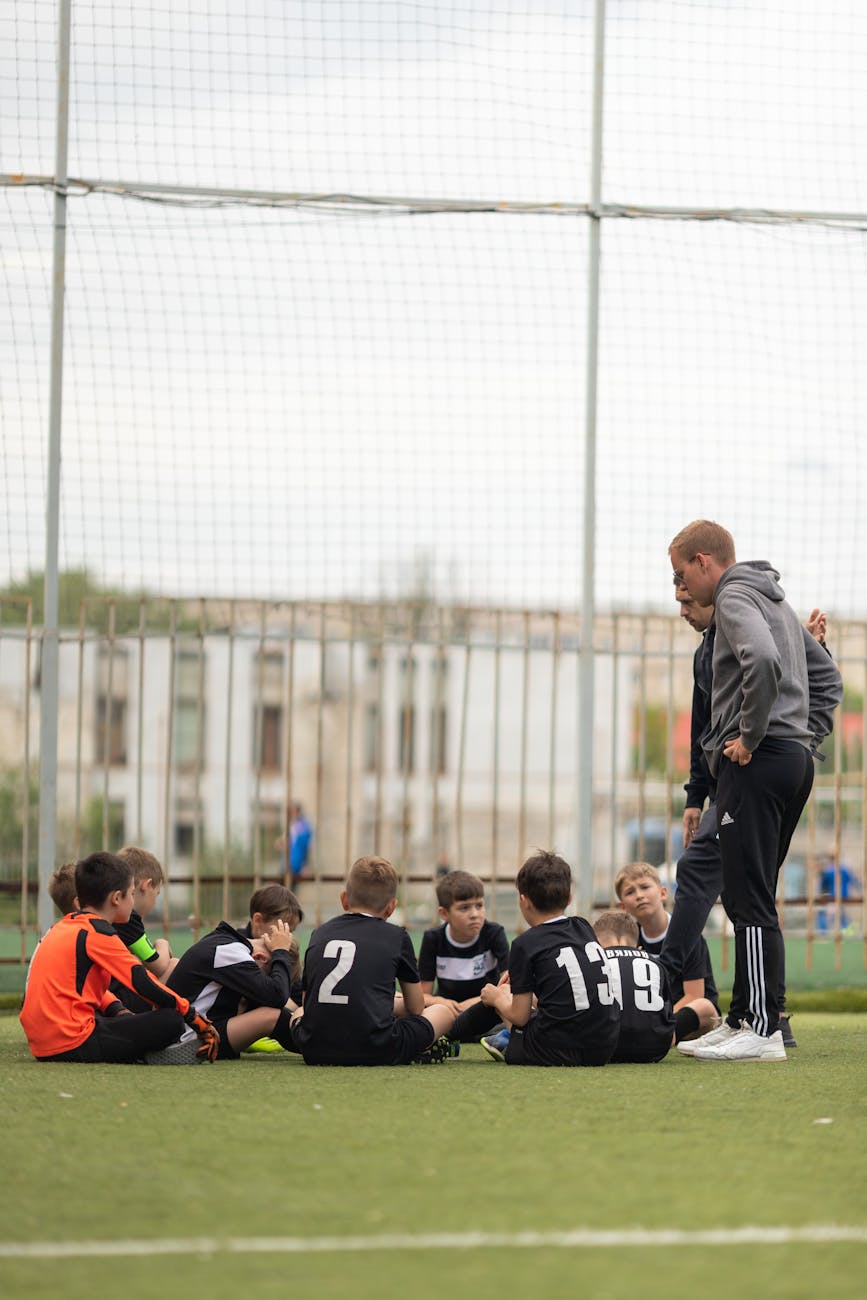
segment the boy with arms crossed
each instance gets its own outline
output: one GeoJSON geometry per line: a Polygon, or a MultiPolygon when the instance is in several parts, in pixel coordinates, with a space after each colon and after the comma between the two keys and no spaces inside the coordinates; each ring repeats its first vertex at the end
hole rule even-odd
{"type": "Polygon", "coordinates": [[[448,1035],[455,1042],[474,1042],[495,1027],[499,1019],[495,1011],[481,1003],[479,994],[485,983],[498,981],[508,965],[509,946],[504,927],[486,919],[484,889],[481,880],[467,872],[456,870],[447,873],[436,882],[438,912],[444,924],[424,932],[419,955],[419,969],[425,1006],[445,1004],[458,1016],[448,1035]]]}
{"type": "Polygon", "coordinates": [[[598,1066],[609,1062],[618,1042],[620,1013],[609,979],[608,961],[585,918],[565,916],[565,910],[571,899],[571,868],[562,858],[552,852],[539,852],[524,863],[516,878],[520,910],[529,927],[511,946],[508,974],[498,986],[486,984],[481,993],[481,1002],[495,1010],[511,1029],[507,1049],[490,1053],[510,1065],[539,1065],[598,1066]]]}
{"type": "Polygon", "coordinates": [[[456,1047],[442,1037],[452,1026],[455,1016],[450,1007],[439,1003],[425,1008],[414,951],[406,929],[387,923],[397,903],[398,876],[391,864],[380,856],[360,857],[352,866],[340,898],[344,913],[326,922],[313,933],[305,956],[303,1012],[293,1019],[293,1044],[309,1065],[373,1066],[439,1062],[451,1056],[456,1047]],[[395,998],[395,979],[400,984],[402,998],[395,998]]]}

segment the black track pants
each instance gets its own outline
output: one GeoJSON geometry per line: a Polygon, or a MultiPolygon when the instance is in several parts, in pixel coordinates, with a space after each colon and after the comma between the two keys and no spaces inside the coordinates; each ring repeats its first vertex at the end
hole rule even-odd
{"type": "Polygon", "coordinates": [[[694,956],[712,908],[722,890],[722,869],[720,848],[717,836],[717,820],[716,805],[711,803],[702,816],[696,834],[677,862],[677,886],[674,898],[674,907],[661,953],[661,959],[676,981],[683,981],[685,974],[689,977],[696,964],[694,956]]]}
{"type": "Polygon", "coordinates": [[[735,968],[730,1021],[744,1019],[760,1034],[767,1037],[778,1028],[780,1008],[779,991],[785,977],[784,945],[776,907],[777,877],[813,783],[813,761],[809,751],[796,742],[767,738],[756,749],[749,764],[742,767],[723,758],[718,775],[717,811],[723,874],[722,902],[735,930],[735,968]]]}

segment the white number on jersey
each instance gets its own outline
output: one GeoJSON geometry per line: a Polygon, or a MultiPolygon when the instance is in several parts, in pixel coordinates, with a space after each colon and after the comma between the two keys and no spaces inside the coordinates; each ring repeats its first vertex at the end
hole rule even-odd
{"type": "Polygon", "coordinates": [[[348,973],[354,961],[356,952],[356,945],[353,941],[335,939],[328,942],[322,954],[327,958],[337,957],[336,967],[323,980],[318,991],[318,1001],[333,1004],[347,1004],[349,1000],[348,995],[336,994],[334,990],[339,981],[348,973]]]}
{"type": "Polygon", "coordinates": [[[635,957],[632,961],[632,973],[635,990],[635,1005],[639,1011],[655,1012],[661,1011],[665,1005],[661,990],[661,972],[657,964],[649,959],[635,957]]]}
{"type": "MultiPolygon", "coordinates": [[[[605,1005],[611,1005],[616,999],[622,1006],[622,997],[619,993],[619,971],[614,975],[612,964],[608,961],[606,953],[596,941],[585,944],[585,953],[589,961],[602,963],[604,982],[597,985],[597,994],[599,1001],[605,1005]]],[[[575,1009],[579,1011],[589,1009],[590,1000],[585,980],[574,949],[564,946],[556,959],[556,964],[566,970],[570,981],[575,1009]]]]}

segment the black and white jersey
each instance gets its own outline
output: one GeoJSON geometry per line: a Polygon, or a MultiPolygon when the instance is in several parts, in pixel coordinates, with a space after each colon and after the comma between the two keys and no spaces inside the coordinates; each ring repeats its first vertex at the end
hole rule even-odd
{"type": "Polygon", "coordinates": [[[198,1013],[221,1023],[237,1015],[241,998],[245,999],[248,1009],[261,1006],[283,1007],[289,997],[291,980],[289,953],[280,949],[273,951],[271,973],[266,975],[253,958],[249,939],[223,920],[216,929],[195,943],[183,954],[165,982],[170,988],[188,998],[198,1013]]]}
{"type": "MultiPolygon", "coordinates": [[[[673,977],[669,971],[671,1000],[676,1005],[684,996],[683,980],[704,980],[704,996],[718,1008],[719,996],[715,982],[709,950],[705,938],[701,935],[689,958],[685,961],[682,978],[673,977]]],[[[639,946],[647,952],[655,956],[660,956],[668,929],[660,936],[650,940],[639,926],[639,946]]]]}
{"type": "Polygon", "coordinates": [[[477,997],[486,983],[496,984],[508,965],[509,945],[505,930],[501,925],[486,920],[477,937],[468,944],[458,944],[452,939],[448,923],[425,931],[422,939],[418,962],[421,982],[433,982],[436,995],[459,1001],[477,997]]]}
{"type": "Polygon", "coordinates": [[[639,948],[624,946],[605,948],[610,967],[611,984],[620,1009],[620,1033],[612,1062],[653,1062],[662,1060],[672,1045],[675,1023],[667,972],[658,958],[639,948]]]}
{"type": "Polygon", "coordinates": [[[512,995],[534,993],[537,999],[537,1013],[524,1028],[524,1054],[528,1063],[544,1065],[600,1065],[609,1060],[616,1046],[619,1030],[619,1009],[610,986],[606,956],[585,918],[563,916],[532,927],[513,941],[510,953],[509,968],[512,995]]]}
{"type": "Polygon", "coordinates": [[[394,1012],[395,982],[420,983],[413,945],[406,930],[381,918],[349,911],[329,920],[313,932],[304,958],[304,1014],[293,1031],[296,1043],[308,1064],[363,1065],[388,1064],[394,1059],[397,1043],[394,1012]]]}

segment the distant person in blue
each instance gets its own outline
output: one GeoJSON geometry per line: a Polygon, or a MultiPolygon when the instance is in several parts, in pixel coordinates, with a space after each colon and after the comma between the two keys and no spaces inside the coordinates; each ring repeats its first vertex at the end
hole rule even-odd
{"type": "MultiPolygon", "coordinates": [[[[309,860],[311,842],[313,837],[313,830],[303,811],[302,804],[295,802],[290,807],[290,842],[288,866],[291,877],[290,888],[295,889],[298,882],[303,876],[309,860]]],[[[275,846],[283,856],[284,876],[286,871],[286,836],[280,836],[275,842],[275,846]]]]}
{"type": "Polygon", "coordinates": [[[844,931],[848,925],[848,918],[842,903],[857,893],[858,880],[851,868],[846,863],[840,863],[831,855],[818,862],[818,896],[825,905],[817,914],[817,928],[823,932],[835,927],[835,912],[838,896],[840,901],[839,928],[844,931]]]}

